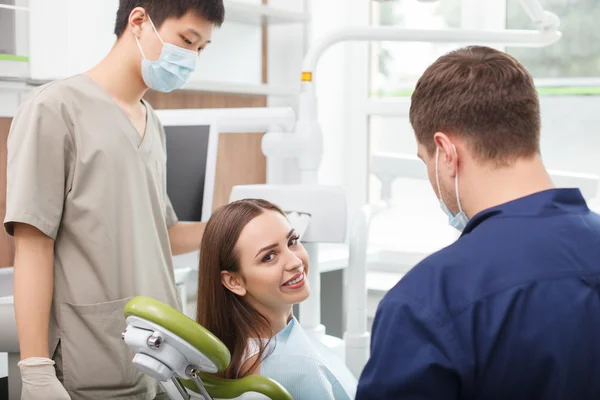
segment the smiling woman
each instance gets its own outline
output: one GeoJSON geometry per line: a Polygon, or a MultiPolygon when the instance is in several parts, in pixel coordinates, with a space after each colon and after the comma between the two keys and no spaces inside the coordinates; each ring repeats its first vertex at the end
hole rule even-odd
{"type": "Polygon", "coordinates": [[[217,210],[207,224],[202,242],[199,273],[197,321],[221,340],[231,352],[231,363],[223,375],[228,378],[239,378],[249,375],[264,375],[282,384],[296,400],[309,399],[353,399],[357,384],[356,380],[342,362],[322,344],[309,338],[293,315],[292,306],[307,299],[310,294],[308,254],[300,242],[300,238],[279,207],[264,200],[247,199],[233,202],[217,210]]]}

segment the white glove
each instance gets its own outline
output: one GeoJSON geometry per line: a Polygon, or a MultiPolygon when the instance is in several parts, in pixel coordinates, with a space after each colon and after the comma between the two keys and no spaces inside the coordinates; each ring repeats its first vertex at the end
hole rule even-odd
{"type": "Polygon", "coordinates": [[[19,362],[18,365],[20,369],[22,381],[22,391],[21,400],[71,400],[69,395],[57,377],[54,366],[55,362],[47,358],[32,357],[19,362]]]}

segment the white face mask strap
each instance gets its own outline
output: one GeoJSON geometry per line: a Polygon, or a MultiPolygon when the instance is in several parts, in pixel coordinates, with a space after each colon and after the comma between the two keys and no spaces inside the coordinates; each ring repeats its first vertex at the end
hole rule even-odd
{"type": "MultiPolygon", "coordinates": [[[[457,203],[459,210],[459,212],[462,212],[462,209],[459,197],[458,184],[458,166],[457,168],[455,180],[455,188],[457,203]]],[[[456,147],[453,145],[454,152],[456,157],[457,157],[457,154],[456,147]]]]}
{"type": "Polygon", "coordinates": [[[145,55],[142,48],[138,38],[134,36],[138,47],[140,50],[143,58],[146,59],[145,55]]]}
{"type": "Polygon", "coordinates": [[[436,180],[438,191],[440,198],[440,199],[443,203],[443,198],[439,181],[439,172],[438,168],[439,160],[439,147],[436,147],[436,159],[435,163],[436,175],[436,180]]]}
{"type": "Polygon", "coordinates": [[[164,42],[158,32],[153,23],[153,22],[149,16],[148,17],[148,18],[150,22],[152,27],[162,44],[164,45],[164,42]]]}
{"type": "MultiPolygon", "coordinates": [[[[162,39],[158,33],[150,17],[148,15],[148,19],[151,24],[152,27],[162,44],[164,45],[164,43],[162,39]]],[[[138,38],[136,37],[138,36],[133,36],[135,37],[138,48],[139,48],[143,58],[146,59],[145,55],[138,38]]]]}

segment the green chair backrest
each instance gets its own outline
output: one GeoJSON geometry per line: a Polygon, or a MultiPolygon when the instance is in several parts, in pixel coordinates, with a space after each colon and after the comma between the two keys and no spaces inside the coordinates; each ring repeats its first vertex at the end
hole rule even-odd
{"type": "Polygon", "coordinates": [[[132,316],[136,316],[164,327],[197,349],[216,365],[219,372],[224,371],[230,363],[231,357],[230,353],[226,346],[213,334],[195,321],[169,306],[157,300],[148,297],[138,296],[130,300],[126,305],[124,309],[125,317],[132,316]]]}
{"type": "MultiPolygon", "coordinates": [[[[203,354],[217,366],[219,372],[224,371],[230,363],[231,357],[229,350],[216,336],[195,321],[169,306],[155,299],[142,296],[137,296],[130,300],[124,308],[125,317],[135,316],[163,327],[191,345],[203,354]]],[[[250,376],[239,379],[223,379],[207,373],[199,373],[207,391],[213,398],[224,399],[232,399],[238,397],[247,392],[255,392],[263,394],[273,400],[293,400],[293,398],[285,388],[270,378],[263,376],[250,376]]],[[[181,383],[190,390],[197,392],[195,381],[179,379],[181,383]]]]}

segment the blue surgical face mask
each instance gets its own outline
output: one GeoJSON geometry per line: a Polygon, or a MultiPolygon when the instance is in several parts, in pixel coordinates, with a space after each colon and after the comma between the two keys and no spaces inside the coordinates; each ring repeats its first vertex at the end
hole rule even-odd
{"type": "Polygon", "coordinates": [[[151,19],[149,20],[156,34],[162,42],[163,46],[159,59],[155,61],[148,60],[145,56],[137,36],[136,41],[142,54],[142,73],[143,79],[147,87],[157,91],[167,93],[183,87],[188,81],[195,69],[198,56],[196,52],[189,50],[164,42],[158,33],[151,19]]]}
{"type": "MultiPolygon", "coordinates": [[[[440,198],[440,205],[442,209],[449,219],[449,224],[456,229],[461,232],[464,230],[469,220],[467,216],[462,209],[459,197],[458,184],[458,170],[455,177],[455,188],[457,203],[459,209],[459,213],[455,215],[450,211],[443,200],[442,193],[439,181],[438,167],[439,157],[439,146],[436,150],[436,161],[435,165],[436,171],[436,180],[438,191],[440,198]]],[[[455,155],[457,154],[455,146],[453,144],[455,155]]]]}

